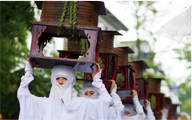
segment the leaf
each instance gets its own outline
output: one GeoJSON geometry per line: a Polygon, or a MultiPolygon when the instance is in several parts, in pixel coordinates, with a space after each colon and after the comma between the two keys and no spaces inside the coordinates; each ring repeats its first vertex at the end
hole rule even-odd
{"type": "Polygon", "coordinates": [[[28,22],[35,20],[34,17],[34,9],[30,1],[25,2],[5,1],[7,2],[2,1],[4,2],[0,2],[1,6],[1,12],[0,10],[1,18],[1,23],[0,27],[1,31],[0,36],[0,49],[1,53],[0,58],[1,66],[0,64],[1,84],[1,100],[3,104],[0,107],[1,111],[1,115],[2,113],[4,119],[9,118],[9,119],[13,118],[17,118],[17,117],[19,110],[19,104],[17,98],[17,90],[20,83],[20,79],[23,74],[24,69],[19,66],[25,63],[22,61],[26,61],[27,57],[26,57],[29,51],[27,47],[27,41],[26,43],[27,36],[27,32],[32,30],[31,26],[28,22]]]}
{"type": "Polygon", "coordinates": [[[154,109],[156,105],[156,96],[152,95],[151,98],[151,108],[154,109]]]}

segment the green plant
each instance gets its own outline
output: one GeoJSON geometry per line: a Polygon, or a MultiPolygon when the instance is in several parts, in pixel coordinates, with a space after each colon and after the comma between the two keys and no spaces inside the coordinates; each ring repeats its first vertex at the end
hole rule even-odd
{"type": "Polygon", "coordinates": [[[81,46],[81,53],[84,54],[85,54],[89,47],[89,44],[87,40],[81,40],[80,44],[81,46]]]}
{"type": "Polygon", "coordinates": [[[59,35],[63,32],[64,26],[63,28],[63,23],[66,16],[68,6],[69,2],[70,1],[65,1],[64,4],[63,12],[59,23],[58,31],[58,35],[59,35]]]}
{"type": "Polygon", "coordinates": [[[153,109],[156,105],[156,97],[153,95],[152,94],[151,101],[151,108],[153,109]]]}
{"type": "Polygon", "coordinates": [[[81,46],[81,53],[84,54],[85,54],[89,47],[88,41],[86,40],[81,40],[80,42],[80,37],[76,29],[77,27],[77,13],[78,5],[78,1],[65,1],[64,4],[63,12],[61,17],[58,29],[58,35],[59,35],[63,34],[64,28],[63,26],[65,18],[66,18],[67,14],[68,11],[69,13],[69,18],[70,30],[68,38],[69,40],[73,40],[76,44],[80,44],[81,46]]]}
{"type": "Polygon", "coordinates": [[[119,73],[117,75],[117,85],[120,86],[124,80],[125,80],[123,75],[119,73]]]}
{"type": "Polygon", "coordinates": [[[79,42],[80,38],[79,40],[79,36],[77,30],[76,31],[77,25],[77,13],[78,5],[78,1],[65,1],[64,4],[63,12],[60,20],[59,25],[58,35],[61,35],[63,33],[64,29],[63,25],[64,23],[64,21],[67,15],[67,12],[69,12],[69,18],[70,30],[69,34],[68,39],[71,40],[75,41],[76,43],[79,42]]]}
{"type": "Polygon", "coordinates": [[[24,69],[22,69],[24,65],[24,61],[26,61],[27,57],[26,57],[29,52],[28,48],[27,47],[27,41],[28,31],[32,30],[31,26],[28,21],[33,21],[35,20],[34,15],[34,8],[31,3],[30,1],[21,2],[17,1],[1,1],[0,4],[1,8],[0,13],[1,17],[0,22],[0,30],[2,30],[0,33],[0,79],[1,77],[0,84],[0,103],[1,101],[0,110],[0,114],[2,114],[4,120],[5,119],[15,119],[18,117],[19,109],[19,103],[17,99],[17,90],[19,86],[21,76],[24,74],[24,69]]]}

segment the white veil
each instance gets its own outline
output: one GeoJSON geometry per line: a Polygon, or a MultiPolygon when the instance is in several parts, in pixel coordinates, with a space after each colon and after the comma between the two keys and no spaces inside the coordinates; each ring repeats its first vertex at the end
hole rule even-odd
{"type": "Polygon", "coordinates": [[[128,111],[129,113],[128,117],[129,116],[137,115],[136,114],[136,112],[134,108],[136,107],[132,104],[125,104],[124,111],[128,111]]]}
{"type": "Polygon", "coordinates": [[[52,85],[48,100],[47,107],[44,117],[46,120],[49,119],[49,120],[55,118],[59,118],[59,116],[57,116],[59,112],[62,108],[62,104],[63,105],[67,106],[64,108],[70,108],[69,106],[73,96],[73,91],[72,93],[73,86],[75,82],[76,78],[75,76],[75,72],[73,68],[69,66],[62,65],[58,65],[54,67],[53,67],[51,75],[51,81],[52,85]],[[55,79],[59,77],[62,77],[67,78],[67,82],[62,86],[60,86],[58,82],[55,79]]]}
{"type": "Polygon", "coordinates": [[[85,95],[84,95],[87,90],[90,90],[96,92],[91,96],[90,97],[90,98],[95,99],[99,98],[99,93],[95,87],[93,86],[91,82],[85,82],[82,88],[83,92],[83,96],[86,98],[89,98],[85,95]]]}

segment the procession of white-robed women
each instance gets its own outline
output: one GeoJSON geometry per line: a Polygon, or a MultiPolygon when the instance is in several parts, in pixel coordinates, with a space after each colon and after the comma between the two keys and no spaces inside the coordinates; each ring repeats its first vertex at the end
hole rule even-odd
{"type": "Polygon", "coordinates": [[[29,60],[27,60],[25,68],[25,74],[21,78],[21,82],[18,90],[17,95],[20,105],[19,120],[121,120],[119,119],[128,120],[154,120],[155,118],[153,113],[151,109],[149,101],[147,101],[146,108],[147,114],[145,114],[143,108],[140,104],[138,98],[136,90],[132,90],[133,94],[132,93],[133,103],[135,104],[127,104],[123,105],[120,98],[117,93],[117,87],[114,80],[112,80],[111,90],[110,95],[105,87],[102,80],[100,79],[101,75],[101,70],[99,64],[96,64],[98,70],[94,71],[92,67],[92,71],[93,83],[85,83],[83,87],[83,93],[84,97],[77,97],[77,94],[73,90],[73,86],[76,80],[75,71],[72,67],[64,65],[57,65],[52,68],[51,79],[52,86],[50,92],[49,97],[38,97],[31,94],[28,87],[30,83],[34,80],[33,73],[33,67],[29,60]]]}

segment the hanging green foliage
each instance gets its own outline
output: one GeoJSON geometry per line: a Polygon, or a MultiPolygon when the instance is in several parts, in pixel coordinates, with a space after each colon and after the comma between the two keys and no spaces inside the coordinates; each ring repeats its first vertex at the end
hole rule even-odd
{"type": "Polygon", "coordinates": [[[64,20],[66,16],[68,6],[69,2],[70,1],[65,1],[64,4],[63,12],[59,23],[58,31],[58,35],[60,35],[62,33],[64,28],[63,27],[64,20]]]}
{"type": "Polygon", "coordinates": [[[63,12],[59,23],[58,35],[61,35],[63,33],[64,29],[63,25],[64,23],[64,21],[67,15],[67,11],[69,13],[69,17],[70,31],[68,38],[70,40],[72,40],[76,42],[76,43],[80,41],[80,38],[76,29],[77,27],[77,13],[78,5],[78,1],[65,1],[64,4],[63,12]]]}
{"type": "Polygon", "coordinates": [[[152,94],[151,101],[151,108],[153,109],[156,105],[156,97],[153,95],[152,94]]]}
{"type": "Polygon", "coordinates": [[[123,75],[119,73],[118,75],[117,73],[117,85],[120,86],[124,80],[125,80],[123,75]]]}
{"type": "Polygon", "coordinates": [[[78,5],[78,1],[65,1],[64,4],[63,12],[61,17],[58,29],[58,35],[61,35],[63,32],[64,30],[63,23],[64,25],[64,21],[67,15],[67,12],[69,12],[69,18],[70,30],[69,34],[68,39],[73,41],[77,44],[80,44],[81,46],[81,53],[84,54],[85,54],[89,47],[88,41],[84,40],[81,40],[80,42],[80,37],[76,29],[77,27],[77,13],[78,5]]]}
{"type": "Polygon", "coordinates": [[[102,60],[99,56],[98,58],[98,64],[99,64],[101,69],[103,70],[104,69],[102,60]]]}
{"type": "Polygon", "coordinates": [[[70,15],[69,19],[70,27],[70,35],[68,39],[71,40],[75,41],[76,43],[79,42],[80,38],[76,29],[77,27],[77,13],[78,1],[71,1],[70,4],[70,15]]]}
{"type": "Polygon", "coordinates": [[[89,47],[89,44],[87,40],[81,40],[80,44],[81,46],[81,54],[85,54],[89,47]]]}

